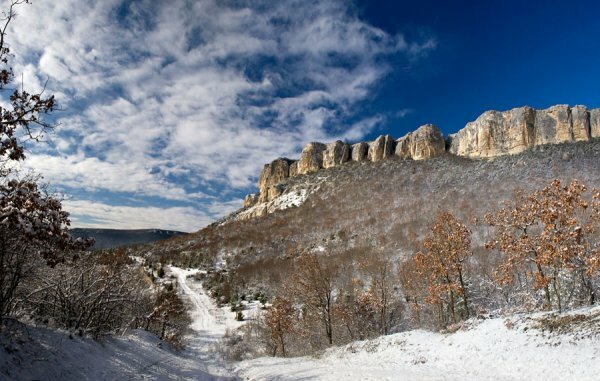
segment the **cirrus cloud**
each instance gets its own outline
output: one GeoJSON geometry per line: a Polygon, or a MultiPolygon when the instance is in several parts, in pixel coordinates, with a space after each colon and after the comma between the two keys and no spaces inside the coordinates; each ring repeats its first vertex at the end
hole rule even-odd
{"type": "MultiPolygon", "coordinates": [[[[361,113],[361,104],[374,95],[376,85],[392,70],[386,58],[403,57],[412,64],[436,46],[435,38],[409,42],[402,34],[392,35],[360,19],[347,1],[316,2],[295,0],[283,1],[184,1],[64,0],[60,2],[41,2],[21,8],[8,36],[16,58],[15,67],[27,87],[37,91],[47,82],[48,91],[57,94],[64,110],[57,115],[60,126],[47,145],[31,148],[28,165],[44,174],[50,182],[63,191],[85,190],[89,201],[99,192],[152,198],[152,208],[167,210],[180,227],[182,219],[190,217],[205,223],[232,209],[243,191],[251,189],[263,164],[279,156],[295,156],[306,141],[339,139],[358,140],[384,122],[385,115],[361,113]]],[[[138,215],[134,207],[113,205],[98,211],[117,218],[96,216],[94,226],[128,226],[120,221],[128,215],[135,221],[138,215]]],[[[90,216],[94,201],[78,204],[72,200],[65,204],[72,209],[75,224],[84,224],[83,213],[90,216]]],[[[173,227],[172,223],[158,217],[152,227],[173,227]]]]}

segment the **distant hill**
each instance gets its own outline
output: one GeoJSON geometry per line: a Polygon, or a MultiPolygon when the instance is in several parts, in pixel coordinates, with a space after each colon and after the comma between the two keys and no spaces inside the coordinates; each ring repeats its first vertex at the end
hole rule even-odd
{"type": "Polygon", "coordinates": [[[93,249],[105,249],[128,245],[143,244],[158,241],[185,234],[187,233],[177,231],[154,229],[144,229],[130,230],[110,229],[76,228],[70,230],[73,237],[79,237],[83,238],[92,237],[96,240],[93,249]]]}

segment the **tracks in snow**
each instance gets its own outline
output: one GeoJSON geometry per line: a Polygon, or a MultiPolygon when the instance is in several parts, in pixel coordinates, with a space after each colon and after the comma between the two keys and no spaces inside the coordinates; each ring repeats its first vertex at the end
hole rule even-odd
{"type": "Polygon", "coordinates": [[[215,347],[218,341],[225,335],[227,328],[226,319],[223,311],[218,308],[212,300],[204,291],[200,285],[190,282],[187,277],[196,273],[199,270],[187,270],[172,266],[170,266],[171,273],[176,276],[179,287],[185,299],[189,301],[191,306],[190,315],[192,322],[190,326],[192,332],[186,336],[186,350],[184,354],[187,357],[192,357],[206,366],[206,371],[215,377],[211,379],[222,380],[235,380],[237,379],[230,370],[228,370],[225,363],[215,351],[215,347]]]}

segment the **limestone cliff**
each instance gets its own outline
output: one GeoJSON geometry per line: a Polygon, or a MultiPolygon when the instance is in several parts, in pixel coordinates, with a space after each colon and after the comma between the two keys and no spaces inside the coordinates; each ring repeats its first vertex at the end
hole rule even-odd
{"type": "Polygon", "coordinates": [[[467,124],[462,130],[451,136],[450,152],[457,155],[473,158],[488,158],[519,153],[538,145],[580,141],[588,141],[592,137],[600,137],[600,117],[597,109],[589,110],[584,106],[571,107],[566,105],[557,105],[544,110],[535,110],[529,107],[522,107],[503,112],[493,111],[487,111],[474,121],[467,124]]]}
{"type": "Polygon", "coordinates": [[[265,202],[269,200],[269,193],[273,194],[277,192],[271,190],[285,179],[289,177],[290,169],[290,165],[294,162],[286,158],[279,158],[268,164],[265,165],[260,175],[258,187],[259,187],[259,193],[258,198],[254,197],[252,198],[246,197],[245,204],[252,205],[251,201],[254,200],[260,203],[265,202]]]}
{"type": "Polygon", "coordinates": [[[360,142],[351,146],[351,160],[354,161],[358,162],[362,161],[367,160],[368,156],[368,151],[369,147],[368,143],[364,142],[360,142]]]}
{"type": "Polygon", "coordinates": [[[422,160],[441,155],[445,150],[445,140],[440,130],[434,125],[428,124],[418,128],[417,130],[406,135],[396,141],[395,155],[401,158],[406,159],[410,158],[416,160],[422,160]]]}
{"type": "Polygon", "coordinates": [[[303,149],[298,161],[283,158],[279,158],[264,166],[259,179],[259,193],[250,195],[245,198],[243,206],[248,207],[269,202],[286,192],[285,183],[287,178],[303,175],[338,166],[346,163],[367,161],[376,162],[395,157],[402,159],[425,160],[444,154],[446,150],[455,155],[477,159],[517,154],[538,145],[583,141],[587,141],[593,138],[600,138],[600,109],[589,109],[583,106],[556,105],[544,110],[538,110],[528,107],[521,107],[502,112],[496,111],[486,111],[474,121],[469,123],[462,129],[445,140],[439,128],[431,124],[425,125],[397,140],[388,135],[383,135],[371,142],[361,142],[351,145],[339,140],[328,144],[313,142],[307,144],[303,149]]]}
{"type": "Polygon", "coordinates": [[[322,168],[330,168],[335,166],[340,165],[348,161],[350,157],[350,147],[348,144],[338,140],[336,142],[328,144],[323,152],[322,168]]]}
{"type": "Polygon", "coordinates": [[[323,153],[327,147],[324,143],[312,142],[306,145],[303,149],[299,161],[298,159],[297,169],[294,170],[294,175],[298,175],[310,173],[315,172],[322,168],[323,168],[323,153]]]}
{"type": "Polygon", "coordinates": [[[376,162],[389,158],[393,155],[394,146],[394,142],[393,138],[389,135],[384,135],[379,137],[374,141],[369,144],[368,153],[368,157],[369,161],[376,162]]]}
{"type": "Polygon", "coordinates": [[[590,111],[590,128],[591,136],[594,138],[600,138],[600,109],[593,109],[591,110],[590,111]]]}

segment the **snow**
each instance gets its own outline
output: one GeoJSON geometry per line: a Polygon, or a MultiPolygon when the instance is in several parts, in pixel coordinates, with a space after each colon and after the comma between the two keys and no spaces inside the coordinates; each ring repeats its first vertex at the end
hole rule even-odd
{"type": "MultiPolygon", "coordinates": [[[[136,331],[100,342],[42,328],[27,327],[12,335],[0,334],[0,380],[28,380],[33,379],[73,381],[78,380],[217,380],[236,379],[259,380],[428,380],[529,380],[533,381],[574,380],[582,381],[597,380],[600,372],[600,306],[571,312],[571,316],[585,316],[585,322],[571,331],[549,332],[536,328],[547,314],[519,315],[469,321],[463,329],[449,335],[419,330],[400,333],[327,350],[314,357],[290,358],[260,358],[232,364],[221,360],[213,348],[227,331],[241,326],[228,307],[218,307],[191,276],[199,271],[168,266],[167,270],[177,279],[180,292],[189,303],[192,322],[184,351],[176,352],[147,332],[136,331]]],[[[258,302],[249,303],[244,315],[259,313],[258,302]]]]}
{"type": "Polygon", "coordinates": [[[0,380],[55,380],[68,381],[91,380],[230,380],[237,379],[214,351],[214,346],[227,330],[239,327],[240,323],[226,317],[225,310],[217,307],[214,303],[202,290],[201,286],[186,277],[194,274],[200,270],[186,270],[171,266],[167,269],[176,277],[181,291],[191,304],[190,310],[193,321],[190,334],[186,335],[186,350],[178,352],[171,349],[152,334],[142,331],[131,331],[124,337],[110,338],[100,343],[92,340],[76,337],[64,332],[58,332],[42,328],[26,327],[20,330],[21,335],[0,335],[0,380]],[[5,348],[14,348],[9,351],[5,348]]]}
{"type": "Polygon", "coordinates": [[[236,372],[245,379],[283,380],[308,379],[329,380],[352,379],[357,380],[393,380],[401,378],[411,380],[577,380],[598,380],[600,347],[600,342],[597,337],[575,340],[567,335],[544,335],[524,322],[508,322],[500,317],[483,321],[474,328],[450,334],[442,334],[417,330],[388,336],[369,341],[356,342],[343,347],[329,349],[318,358],[305,357],[292,359],[264,358],[242,362],[237,365],[236,372]]]}
{"type": "Polygon", "coordinates": [[[18,334],[13,334],[10,339],[4,335],[0,335],[2,346],[0,350],[0,380],[54,380],[69,381],[92,380],[226,380],[231,378],[223,377],[223,372],[215,373],[195,357],[194,353],[187,351],[180,353],[175,352],[153,335],[143,331],[133,331],[125,337],[111,338],[100,342],[42,328],[29,327],[18,334]]]}
{"type": "Polygon", "coordinates": [[[227,307],[219,308],[215,303],[203,290],[201,284],[188,278],[200,271],[196,269],[189,269],[187,270],[172,266],[167,267],[171,273],[176,276],[180,289],[186,298],[191,302],[190,315],[193,323],[189,326],[196,334],[188,337],[187,345],[191,348],[199,349],[208,345],[214,346],[225,334],[229,328],[229,330],[238,328],[244,323],[235,321],[233,313],[227,314],[227,307]]]}
{"type": "Polygon", "coordinates": [[[292,190],[266,203],[258,204],[240,212],[235,217],[236,220],[241,220],[266,213],[272,213],[279,210],[284,210],[292,207],[299,206],[305,202],[309,194],[308,189],[298,189],[296,190],[292,190]]]}

